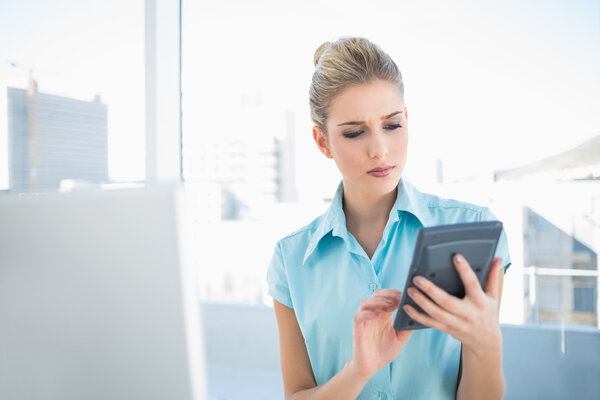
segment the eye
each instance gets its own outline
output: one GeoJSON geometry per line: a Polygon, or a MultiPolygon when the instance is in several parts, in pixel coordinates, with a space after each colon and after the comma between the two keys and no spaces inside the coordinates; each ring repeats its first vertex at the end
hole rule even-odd
{"type": "Polygon", "coordinates": [[[384,129],[389,130],[395,130],[403,127],[402,126],[400,123],[396,123],[394,124],[389,124],[384,126],[384,129]]]}
{"type": "Polygon", "coordinates": [[[361,135],[361,134],[365,132],[362,130],[358,130],[354,131],[346,132],[342,133],[342,135],[347,138],[355,138],[361,135]]]}

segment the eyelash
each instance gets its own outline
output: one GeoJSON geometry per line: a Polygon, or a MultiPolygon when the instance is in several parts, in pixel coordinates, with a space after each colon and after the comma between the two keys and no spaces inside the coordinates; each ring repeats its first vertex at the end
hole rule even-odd
{"type": "MultiPolygon", "coordinates": [[[[363,133],[364,133],[363,129],[358,131],[352,131],[343,133],[343,136],[350,139],[355,138],[359,136],[363,133]]],[[[398,123],[399,124],[389,124],[384,126],[384,129],[392,131],[397,129],[402,128],[402,125],[398,123]]]]}

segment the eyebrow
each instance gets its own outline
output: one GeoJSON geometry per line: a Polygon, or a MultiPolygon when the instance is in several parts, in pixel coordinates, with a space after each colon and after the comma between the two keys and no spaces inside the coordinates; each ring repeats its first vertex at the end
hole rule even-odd
{"type": "MultiPolygon", "coordinates": [[[[351,121],[343,123],[337,125],[337,126],[352,125],[360,125],[364,124],[364,121],[351,121]]],[[[404,111],[396,111],[386,116],[383,116],[381,119],[383,120],[388,119],[394,116],[402,113],[404,111]]]]}

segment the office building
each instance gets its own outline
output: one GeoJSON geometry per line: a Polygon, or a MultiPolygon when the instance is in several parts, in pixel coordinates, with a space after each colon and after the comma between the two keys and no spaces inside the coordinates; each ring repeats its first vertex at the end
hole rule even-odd
{"type": "Polygon", "coordinates": [[[34,191],[59,189],[62,181],[69,180],[76,184],[97,185],[108,181],[107,128],[107,105],[102,103],[98,95],[91,102],[39,92],[35,81],[30,79],[28,89],[6,87],[6,120],[1,122],[7,124],[9,165],[9,183],[11,191],[34,191]]]}
{"type": "MultiPolygon", "coordinates": [[[[242,107],[238,112],[231,112],[237,122],[224,122],[232,119],[231,116],[214,116],[197,129],[191,126],[186,134],[183,150],[184,177],[188,187],[192,188],[199,185],[204,188],[204,192],[198,195],[221,200],[220,210],[221,218],[227,220],[254,219],[266,209],[276,202],[295,202],[297,197],[295,186],[293,130],[293,112],[281,110],[277,114],[265,106],[242,107]]],[[[214,201],[209,201],[214,209],[214,201]]]]}
{"type": "Polygon", "coordinates": [[[496,181],[506,186],[510,182],[521,185],[517,197],[522,206],[524,303],[524,321],[600,326],[599,310],[600,300],[598,293],[600,278],[598,259],[600,248],[600,142],[600,136],[595,136],[575,148],[525,166],[496,172],[496,181]]]}

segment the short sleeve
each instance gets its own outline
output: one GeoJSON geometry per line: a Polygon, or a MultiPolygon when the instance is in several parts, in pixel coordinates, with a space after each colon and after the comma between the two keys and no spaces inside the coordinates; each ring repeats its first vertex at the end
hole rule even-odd
{"type": "Polygon", "coordinates": [[[290,294],[287,274],[284,263],[280,243],[277,243],[269,266],[267,272],[268,292],[274,299],[288,307],[293,308],[290,294]]]}
{"type": "MultiPolygon", "coordinates": [[[[511,264],[512,264],[509,252],[507,237],[503,227],[495,253],[495,257],[498,257],[502,259],[502,265],[505,273],[511,264]]],[[[482,210],[481,219],[483,221],[491,221],[498,220],[488,207],[487,207],[482,210]]]]}

